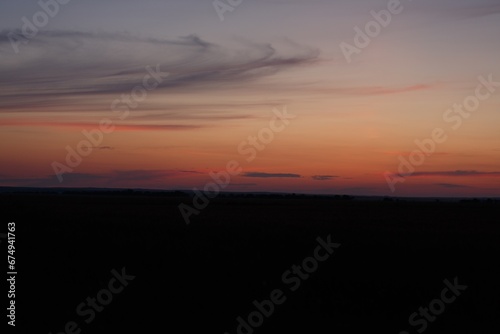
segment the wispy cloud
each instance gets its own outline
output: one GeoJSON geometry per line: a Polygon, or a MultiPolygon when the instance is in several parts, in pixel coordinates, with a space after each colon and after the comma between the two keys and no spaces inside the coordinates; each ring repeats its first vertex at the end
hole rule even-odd
{"type": "Polygon", "coordinates": [[[199,171],[193,170],[180,170],[179,172],[183,173],[192,174],[204,174],[204,173],[199,171]]]}
{"type": "MultiPolygon", "coordinates": [[[[375,151],[381,153],[382,153],[386,155],[397,156],[401,155],[404,156],[408,156],[413,153],[410,151],[375,151]]],[[[445,152],[435,152],[434,151],[433,156],[443,156],[448,155],[451,153],[445,152]]]]}
{"type": "MultiPolygon", "coordinates": [[[[55,175],[50,175],[45,177],[19,178],[5,176],[0,179],[0,185],[5,186],[14,185],[12,186],[33,187],[51,187],[62,186],[55,175]]],[[[71,173],[66,175],[65,176],[65,181],[67,185],[90,184],[100,183],[107,178],[103,175],[83,173],[71,173]]]]}
{"type": "Polygon", "coordinates": [[[436,183],[435,185],[446,188],[471,188],[470,186],[457,184],[443,183],[436,183]]]}
{"type": "Polygon", "coordinates": [[[462,19],[475,18],[492,15],[496,15],[500,14],[500,4],[498,1],[494,1],[486,4],[478,4],[470,5],[459,8],[452,8],[447,11],[447,15],[450,16],[462,19]]]}
{"type": "MultiPolygon", "coordinates": [[[[71,173],[65,174],[63,187],[84,187],[90,184],[94,187],[124,187],[138,185],[151,186],[166,185],[166,181],[170,178],[173,178],[183,173],[183,171],[173,170],[117,170],[106,173],[71,173]]],[[[27,178],[19,179],[6,176],[0,177],[0,185],[10,185],[30,187],[60,187],[61,185],[55,175],[50,175],[46,177],[36,178],[27,178]]]]}
{"type": "MultiPolygon", "coordinates": [[[[12,126],[17,127],[45,127],[68,128],[75,128],[79,129],[94,128],[98,127],[99,123],[70,122],[44,122],[22,121],[21,120],[13,121],[5,120],[0,123],[0,127],[12,126]]],[[[200,125],[172,124],[114,124],[114,131],[134,131],[157,130],[163,130],[178,131],[199,129],[205,127],[205,126],[200,125]]]]}
{"type": "Polygon", "coordinates": [[[291,68],[312,64],[318,61],[319,51],[303,46],[296,46],[294,50],[281,51],[269,44],[246,43],[238,51],[206,41],[195,35],[169,40],[140,38],[125,34],[102,33],[98,34],[72,31],[41,31],[33,41],[25,46],[25,50],[17,55],[9,52],[10,44],[5,31],[0,34],[0,50],[3,60],[0,64],[0,111],[21,109],[36,110],[45,110],[49,107],[86,106],[105,110],[109,109],[110,99],[119,97],[121,93],[129,93],[134,86],[142,83],[146,65],[154,67],[159,63],[162,72],[168,72],[169,76],[154,93],[169,91],[170,92],[195,93],[212,89],[220,90],[222,86],[235,87],[249,83],[291,68]]]}
{"type": "Polygon", "coordinates": [[[483,176],[500,176],[500,172],[496,171],[491,172],[487,172],[472,170],[467,171],[463,170],[457,170],[453,171],[430,171],[416,172],[412,174],[406,174],[400,175],[406,177],[412,176],[416,177],[423,176],[447,176],[451,177],[470,176],[482,177],[483,176]]]}
{"type": "Polygon", "coordinates": [[[275,173],[255,172],[247,172],[241,175],[245,177],[262,178],[301,178],[301,175],[297,174],[287,173],[275,173]]]}
{"type": "Polygon", "coordinates": [[[118,170],[104,176],[108,179],[108,183],[119,183],[125,181],[127,182],[132,181],[153,181],[170,177],[177,175],[178,173],[174,171],[152,170],[118,170]]]}
{"type": "Polygon", "coordinates": [[[315,175],[311,177],[314,180],[321,181],[325,181],[330,180],[334,178],[338,178],[340,176],[326,175],[315,175]]]}
{"type": "Polygon", "coordinates": [[[231,183],[230,186],[234,186],[249,187],[255,186],[258,184],[254,183],[231,183]]]}
{"type": "Polygon", "coordinates": [[[370,96],[371,95],[380,95],[399,94],[412,92],[417,91],[428,90],[436,86],[431,84],[418,84],[414,85],[395,87],[371,86],[349,87],[340,87],[328,89],[322,89],[318,91],[322,93],[341,95],[370,96]]]}

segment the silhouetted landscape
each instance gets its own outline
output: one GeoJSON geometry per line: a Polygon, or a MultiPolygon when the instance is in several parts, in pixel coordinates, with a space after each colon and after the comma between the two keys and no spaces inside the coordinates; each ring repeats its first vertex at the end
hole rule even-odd
{"type": "Polygon", "coordinates": [[[365,0],[264,0],[140,0],[38,0],[0,2],[0,244],[4,261],[3,334],[183,333],[188,334],[362,334],[500,334],[500,108],[500,0],[365,0]]]}
{"type": "Polygon", "coordinates": [[[17,223],[18,271],[18,325],[22,332],[61,333],[68,321],[75,321],[83,333],[153,332],[158,328],[163,332],[190,333],[237,333],[238,317],[246,318],[256,309],[252,301],[269,300],[272,290],[281,289],[286,298],[258,328],[252,330],[256,333],[307,333],[418,332],[407,323],[409,316],[440,296],[446,279],[468,287],[425,329],[425,333],[494,333],[498,327],[500,230],[498,215],[500,204],[498,199],[413,200],[401,198],[359,198],[348,196],[309,196],[277,194],[220,194],[188,226],[184,223],[178,208],[179,203],[190,203],[190,192],[160,192],[140,190],[44,190],[3,188],[0,198],[2,216],[17,223]],[[113,269],[119,272],[123,268],[135,278],[88,324],[75,311],[78,305],[107,286],[113,269]],[[330,234],[332,242],[341,244],[293,293],[282,280],[283,273],[313,254],[319,237],[326,241],[330,234]]]}

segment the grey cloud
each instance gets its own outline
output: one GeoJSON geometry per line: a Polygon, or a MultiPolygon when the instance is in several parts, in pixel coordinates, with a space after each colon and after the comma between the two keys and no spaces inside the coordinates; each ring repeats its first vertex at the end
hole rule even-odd
{"type": "Polygon", "coordinates": [[[464,170],[457,170],[453,171],[431,171],[417,172],[410,174],[406,174],[400,175],[405,177],[410,176],[500,176],[500,172],[484,172],[473,170],[466,171],[464,170]]]}
{"type": "Polygon", "coordinates": [[[316,175],[312,176],[312,179],[319,181],[323,181],[330,180],[334,178],[338,178],[338,176],[326,175],[316,175]]]}
{"type": "Polygon", "coordinates": [[[39,107],[77,106],[98,104],[102,111],[109,109],[110,102],[124,93],[130,93],[131,89],[137,85],[141,85],[143,77],[147,74],[145,67],[150,65],[153,69],[159,63],[161,71],[170,73],[156,90],[189,93],[194,93],[200,90],[219,89],[224,85],[243,85],[287,69],[308,64],[312,64],[318,60],[319,51],[303,47],[297,48],[296,52],[284,54],[270,44],[259,44],[245,45],[242,50],[234,50],[208,42],[197,36],[193,35],[172,40],[144,39],[125,34],[98,34],[72,31],[40,32],[28,45],[20,45],[21,51],[17,55],[12,52],[6,30],[0,34],[0,110],[26,109],[35,110],[39,107]]]}
{"type": "Polygon", "coordinates": [[[492,2],[484,4],[476,4],[448,10],[447,15],[451,15],[451,16],[464,19],[467,18],[474,18],[486,16],[500,14],[500,4],[498,1],[492,2]]]}
{"type": "Polygon", "coordinates": [[[196,174],[203,174],[202,172],[193,170],[180,170],[179,172],[183,173],[196,174]]]}
{"type": "Polygon", "coordinates": [[[70,185],[76,182],[83,182],[88,183],[97,181],[101,182],[107,178],[102,175],[91,174],[83,173],[70,173],[64,175],[65,183],[61,184],[55,175],[50,175],[45,177],[35,178],[13,178],[6,176],[0,178],[0,185],[4,185],[15,184],[16,186],[29,187],[55,187],[68,184],[70,185]]]}
{"type": "Polygon", "coordinates": [[[255,172],[247,172],[242,175],[242,176],[246,177],[261,178],[299,178],[302,176],[298,174],[286,173],[275,173],[255,172]]]}
{"type": "Polygon", "coordinates": [[[118,170],[106,175],[109,183],[118,183],[124,181],[146,181],[157,180],[176,175],[177,173],[173,171],[153,170],[118,170]]]}
{"type": "Polygon", "coordinates": [[[257,184],[255,183],[231,183],[230,186],[239,186],[246,187],[257,186],[257,184]]]}
{"type": "Polygon", "coordinates": [[[470,188],[470,186],[462,185],[458,184],[442,183],[436,183],[435,185],[446,188],[470,188]]]}
{"type": "Polygon", "coordinates": [[[63,175],[64,182],[60,183],[55,175],[49,175],[45,177],[37,178],[10,178],[6,176],[0,178],[0,186],[4,185],[15,184],[16,186],[33,187],[37,187],[86,186],[90,184],[95,187],[126,186],[135,183],[140,183],[155,182],[155,185],[165,179],[179,174],[179,171],[171,170],[116,170],[111,172],[99,174],[81,173],[68,173],[63,175]]]}

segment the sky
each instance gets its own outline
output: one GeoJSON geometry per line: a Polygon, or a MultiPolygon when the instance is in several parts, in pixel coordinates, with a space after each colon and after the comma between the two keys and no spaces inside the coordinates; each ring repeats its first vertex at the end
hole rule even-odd
{"type": "Polygon", "coordinates": [[[32,1],[0,2],[0,186],[144,188],[174,190],[203,189],[217,175],[228,173],[228,163],[236,162],[239,169],[221,189],[233,191],[394,196],[500,196],[500,66],[500,0],[358,0],[231,0],[138,0],[50,0],[32,1]]]}

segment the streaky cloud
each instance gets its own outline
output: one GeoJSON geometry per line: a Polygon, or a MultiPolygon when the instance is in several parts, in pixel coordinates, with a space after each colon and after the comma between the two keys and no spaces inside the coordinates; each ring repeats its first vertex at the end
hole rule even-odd
{"type": "Polygon", "coordinates": [[[255,172],[247,172],[241,175],[245,177],[260,178],[301,178],[301,174],[283,173],[275,173],[255,172]]]}
{"type": "Polygon", "coordinates": [[[338,178],[340,176],[326,175],[315,175],[311,177],[314,180],[321,181],[325,181],[330,180],[334,178],[338,178]]]}
{"type": "Polygon", "coordinates": [[[457,184],[445,183],[436,183],[435,185],[446,188],[471,188],[470,186],[457,184]]]}
{"type": "Polygon", "coordinates": [[[170,92],[195,94],[227,87],[243,87],[248,84],[289,69],[318,62],[319,50],[297,45],[294,50],[283,51],[272,45],[265,43],[245,43],[238,50],[209,42],[196,35],[191,35],[168,40],[135,37],[129,34],[91,33],[72,31],[43,31],[18,54],[8,52],[10,47],[6,30],[0,34],[0,50],[2,54],[0,65],[0,110],[12,111],[17,109],[42,110],[58,107],[80,107],[89,105],[104,111],[109,110],[110,103],[122,94],[129,94],[134,87],[141,84],[147,72],[146,67],[159,68],[164,72],[169,74],[151,94],[158,94],[170,92]]]}
{"type": "Polygon", "coordinates": [[[464,177],[471,176],[481,177],[486,176],[500,176],[500,172],[496,171],[490,172],[479,171],[473,170],[456,170],[454,171],[431,171],[415,172],[411,174],[402,174],[399,176],[408,177],[413,176],[417,177],[422,176],[444,176],[455,177],[466,176],[464,177]]]}

